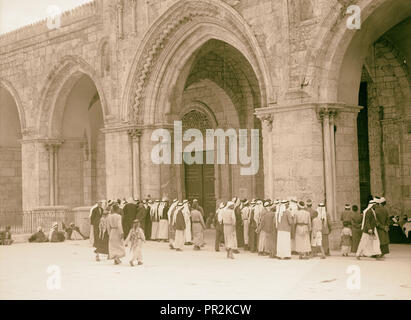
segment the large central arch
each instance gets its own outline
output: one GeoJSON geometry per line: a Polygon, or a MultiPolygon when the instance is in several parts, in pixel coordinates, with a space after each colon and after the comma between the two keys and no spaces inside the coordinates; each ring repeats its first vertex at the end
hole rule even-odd
{"type": "MultiPolygon", "coordinates": [[[[205,86],[215,93],[220,92],[230,104],[235,100],[238,102],[232,113],[235,126],[229,121],[223,120],[218,123],[219,128],[255,128],[261,126],[254,116],[254,109],[266,107],[274,98],[273,86],[263,54],[253,34],[244,20],[233,8],[221,2],[211,1],[183,0],[174,5],[154,23],[144,39],[133,63],[124,94],[122,109],[122,120],[143,129],[159,127],[172,126],[174,120],[181,120],[184,115],[180,113],[192,104],[205,104],[215,115],[217,110],[221,109],[219,116],[223,119],[224,105],[219,102],[204,101],[199,97],[188,94],[187,90],[198,90],[199,86],[205,86]],[[240,103],[235,99],[236,94],[230,91],[229,85],[225,86],[217,79],[203,73],[197,66],[214,59],[227,65],[234,77],[242,78],[235,82],[248,93],[243,98],[243,108],[239,107],[240,103]],[[249,74],[249,77],[241,77],[241,74],[249,74]],[[230,57],[224,58],[226,52],[230,57]]],[[[140,180],[145,181],[146,176],[151,179],[152,185],[141,193],[143,197],[147,194],[162,196],[185,196],[183,186],[176,186],[177,190],[168,191],[166,186],[170,186],[171,177],[184,180],[183,168],[155,168],[149,158],[150,151],[150,134],[146,131],[148,135],[141,138],[142,171],[140,180]],[[161,189],[158,194],[156,189],[161,189]]],[[[256,183],[254,177],[249,181],[240,177],[238,168],[224,168],[220,170],[231,177],[232,185],[216,195],[218,199],[238,194],[239,189],[232,186],[247,185],[255,192],[263,183],[256,183]]],[[[223,180],[216,175],[216,190],[221,190],[220,185],[223,180]]],[[[175,183],[170,187],[175,188],[175,183]]]]}
{"type": "Polygon", "coordinates": [[[129,122],[144,124],[152,124],[161,120],[153,116],[158,112],[167,112],[170,107],[168,100],[170,96],[165,96],[162,92],[170,92],[177,79],[182,68],[198,49],[208,41],[213,39],[223,41],[237,49],[247,60],[251,66],[257,78],[260,87],[261,103],[260,107],[265,107],[272,101],[275,95],[270,74],[261,49],[247,23],[233,8],[221,2],[212,1],[184,0],[175,4],[155,22],[143,40],[132,65],[123,96],[122,113],[122,119],[129,122]]]}

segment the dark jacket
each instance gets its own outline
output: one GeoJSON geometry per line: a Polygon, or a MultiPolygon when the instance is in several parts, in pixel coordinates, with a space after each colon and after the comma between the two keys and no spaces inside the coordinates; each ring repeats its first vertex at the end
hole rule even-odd
{"type": "Polygon", "coordinates": [[[183,210],[179,210],[176,214],[177,214],[176,218],[176,222],[175,222],[174,226],[176,230],[185,230],[186,228],[186,226],[183,212],[181,211],[183,210]]]}

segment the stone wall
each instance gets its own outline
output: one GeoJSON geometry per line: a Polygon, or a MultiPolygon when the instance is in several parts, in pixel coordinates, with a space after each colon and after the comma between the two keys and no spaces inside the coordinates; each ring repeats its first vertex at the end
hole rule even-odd
{"type": "Polygon", "coordinates": [[[58,204],[65,206],[76,206],[76,207],[84,205],[84,190],[91,186],[91,181],[89,181],[90,186],[82,182],[85,170],[86,169],[83,164],[84,152],[82,146],[82,142],[77,140],[65,140],[58,153],[58,204]]]}
{"type": "Polygon", "coordinates": [[[22,212],[22,179],[21,156],[21,148],[17,147],[16,148],[8,147],[0,147],[0,211],[15,211],[22,212]]]}

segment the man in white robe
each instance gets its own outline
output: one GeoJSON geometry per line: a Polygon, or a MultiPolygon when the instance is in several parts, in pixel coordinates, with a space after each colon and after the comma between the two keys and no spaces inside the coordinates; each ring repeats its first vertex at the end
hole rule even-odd
{"type": "Polygon", "coordinates": [[[241,214],[243,222],[244,238],[244,249],[247,250],[248,250],[249,246],[248,247],[249,241],[249,228],[250,220],[249,222],[250,216],[250,209],[249,202],[247,199],[243,204],[243,206],[241,210],[241,214]]]}
{"type": "Polygon", "coordinates": [[[169,245],[170,249],[174,249],[175,233],[174,225],[173,224],[175,212],[176,209],[178,204],[178,200],[176,199],[174,199],[168,210],[167,214],[168,218],[169,232],[169,245]]]}
{"type": "Polygon", "coordinates": [[[184,200],[183,203],[183,211],[182,211],[184,215],[186,227],[185,230],[185,244],[188,245],[192,245],[192,239],[191,220],[191,214],[189,202],[188,200],[184,200]]]}
{"type": "Polygon", "coordinates": [[[157,199],[151,207],[150,211],[151,223],[151,240],[153,240],[157,241],[158,239],[159,220],[160,220],[158,209],[159,209],[160,202],[161,201],[157,199]]]}
{"type": "MultiPolygon", "coordinates": [[[[295,220],[295,216],[298,210],[298,205],[296,197],[290,197],[289,205],[288,210],[290,213],[293,219],[293,221],[295,220]]],[[[296,250],[295,239],[295,228],[294,230],[295,225],[294,225],[292,230],[291,231],[291,251],[293,254],[297,254],[296,250]]]]}
{"type": "Polygon", "coordinates": [[[280,259],[291,259],[291,229],[293,226],[293,219],[289,210],[288,209],[288,200],[283,200],[280,206],[279,211],[276,217],[277,239],[277,257],[280,259]]]}

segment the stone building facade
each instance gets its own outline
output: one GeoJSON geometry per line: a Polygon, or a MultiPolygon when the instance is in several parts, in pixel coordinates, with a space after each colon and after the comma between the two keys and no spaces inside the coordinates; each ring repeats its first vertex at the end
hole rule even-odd
{"type": "Polygon", "coordinates": [[[411,2],[406,0],[96,0],[62,14],[60,28],[50,29],[46,20],[0,35],[0,207],[4,210],[29,210],[54,206],[78,207],[92,205],[96,199],[134,197],[198,197],[212,208],[216,202],[237,195],[241,197],[280,198],[294,196],[319,202],[325,200],[333,221],[337,221],[345,203],[364,204],[369,194],[385,196],[393,210],[411,215],[411,121],[410,84],[411,44],[406,30],[410,30],[411,2]],[[185,128],[260,129],[260,171],[254,176],[241,176],[238,165],[230,163],[189,167],[184,165],[154,164],[150,156],[155,143],[150,137],[157,128],[172,129],[175,120],[182,120],[185,128]],[[361,8],[361,29],[349,29],[346,22],[352,15],[346,11],[351,4],[361,8]]]}

